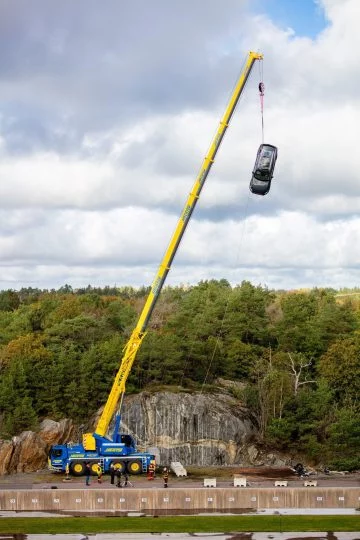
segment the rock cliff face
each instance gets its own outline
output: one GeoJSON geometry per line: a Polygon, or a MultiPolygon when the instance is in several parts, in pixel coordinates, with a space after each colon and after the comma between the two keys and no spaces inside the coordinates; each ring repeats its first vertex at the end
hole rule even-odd
{"type": "MultiPolygon", "coordinates": [[[[135,436],[139,449],[144,450],[150,447],[158,448],[157,457],[159,462],[181,461],[186,465],[199,465],[203,466],[233,464],[251,464],[255,462],[250,457],[249,448],[257,453],[256,457],[258,462],[259,455],[250,442],[256,432],[247,412],[235,399],[225,393],[208,394],[196,393],[182,393],[159,392],[155,394],[144,393],[126,397],[123,406],[122,431],[129,432],[135,436]]],[[[80,440],[80,435],[70,420],[65,419],[58,423],[48,419],[42,422],[39,432],[25,432],[9,441],[0,441],[0,474],[35,471],[46,466],[48,450],[52,444],[80,440]]]]}
{"type": "Polygon", "coordinates": [[[161,463],[168,463],[172,461],[180,461],[187,465],[199,465],[203,466],[238,463],[243,461],[247,445],[255,433],[255,428],[251,421],[247,410],[240,406],[238,401],[226,394],[178,393],[159,392],[152,395],[144,393],[128,397],[124,404],[122,422],[124,429],[133,434],[141,448],[155,447],[159,449],[161,463]]]}
{"type": "Polygon", "coordinates": [[[41,423],[39,432],[35,433],[30,431],[26,431],[8,441],[0,441],[0,475],[18,472],[32,472],[42,468],[46,465],[48,452],[51,444],[67,442],[71,439],[74,432],[74,427],[71,420],[65,419],[59,422],[47,419],[41,423]]]}

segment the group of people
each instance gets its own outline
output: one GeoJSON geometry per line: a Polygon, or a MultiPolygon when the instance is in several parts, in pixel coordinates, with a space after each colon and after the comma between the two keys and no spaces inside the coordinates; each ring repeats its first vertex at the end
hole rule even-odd
{"type": "MultiPolygon", "coordinates": [[[[153,462],[150,462],[148,470],[147,475],[148,480],[154,480],[155,478],[155,461],[151,461],[153,462]]],[[[162,475],[164,484],[164,488],[167,488],[168,486],[169,473],[169,469],[165,466],[162,471],[162,475]]]]}
{"type": "MultiPolygon", "coordinates": [[[[116,468],[113,462],[110,465],[110,483],[115,486],[115,478],[116,480],[116,486],[120,488],[121,487],[126,487],[130,484],[129,479],[128,473],[126,471],[123,473],[120,467],[116,468]]],[[[100,462],[95,465],[97,466],[92,465],[90,462],[86,462],[85,467],[85,471],[86,485],[89,486],[90,484],[90,478],[92,471],[96,472],[97,477],[97,481],[100,485],[102,482],[102,478],[103,472],[102,467],[100,462]]],[[[167,488],[168,486],[169,473],[168,468],[164,467],[162,475],[164,483],[164,488],[167,488]]]]}
{"type": "MultiPolygon", "coordinates": [[[[116,487],[127,487],[129,483],[129,478],[127,472],[122,474],[121,468],[115,468],[113,462],[110,466],[110,472],[111,484],[115,485],[115,477],[116,479],[116,487]],[[122,478],[125,481],[122,484],[122,478]]],[[[97,477],[97,481],[100,485],[102,482],[103,470],[100,462],[93,466],[90,462],[86,462],[85,467],[85,471],[86,485],[89,486],[90,484],[90,478],[93,471],[96,472],[97,477]]]]}
{"type": "Polygon", "coordinates": [[[110,482],[113,486],[115,482],[115,477],[116,479],[116,486],[120,488],[121,487],[127,487],[129,483],[129,478],[126,470],[123,475],[121,468],[115,468],[114,464],[112,462],[110,465],[110,482]],[[124,484],[122,484],[122,477],[124,480],[124,484]]]}

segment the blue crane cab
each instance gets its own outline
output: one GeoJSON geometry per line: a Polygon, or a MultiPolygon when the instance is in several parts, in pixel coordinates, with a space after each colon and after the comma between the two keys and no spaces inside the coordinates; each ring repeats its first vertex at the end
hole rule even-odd
{"type": "Polygon", "coordinates": [[[55,445],[50,448],[48,459],[48,468],[55,472],[65,472],[67,464],[69,467],[69,472],[74,476],[81,476],[85,474],[85,467],[86,463],[90,464],[91,473],[95,475],[97,471],[97,466],[100,462],[104,473],[109,472],[111,463],[115,468],[133,475],[140,474],[147,471],[151,462],[155,462],[155,456],[146,452],[138,452],[134,438],[129,434],[119,434],[116,442],[110,440],[106,438],[101,438],[97,439],[96,449],[92,450],[86,450],[82,444],[76,444],[68,443],[64,445],[55,445]]]}

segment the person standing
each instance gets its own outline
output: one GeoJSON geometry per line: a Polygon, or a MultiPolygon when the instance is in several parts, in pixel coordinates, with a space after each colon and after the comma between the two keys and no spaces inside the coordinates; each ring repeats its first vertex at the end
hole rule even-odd
{"type": "Polygon", "coordinates": [[[115,473],[116,472],[115,469],[114,463],[111,463],[110,466],[110,474],[111,482],[109,482],[113,485],[114,485],[115,473]]]}
{"type": "Polygon", "coordinates": [[[117,482],[117,486],[118,488],[122,487],[121,481],[122,475],[121,468],[119,467],[116,471],[117,482]]]}
{"type": "Polygon", "coordinates": [[[129,473],[125,472],[124,477],[124,487],[127,487],[128,486],[129,476],[128,478],[128,474],[129,473]]]}
{"type": "Polygon", "coordinates": [[[86,462],[85,465],[85,472],[86,482],[86,486],[89,486],[90,484],[91,467],[89,462],[86,462]]]}
{"type": "Polygon", "coordinates": [[[99,484],[102,483],[102,469],[100,461],[97,465],[97,480],[99,484]]]}
{"type": "Polygon", "coordinates": [[[155,476],[155,462],[152,460],[151,460],[148,468],[148,472],[147,476],[148,480],[154,480],[155,476]]]}
{"type": "Polygon", "coordinates": [[[168,469],[165,467],[163,470],[163,474],[164,488],[167,488],[168,486],[168,480],[169,476],[168,469]]]}

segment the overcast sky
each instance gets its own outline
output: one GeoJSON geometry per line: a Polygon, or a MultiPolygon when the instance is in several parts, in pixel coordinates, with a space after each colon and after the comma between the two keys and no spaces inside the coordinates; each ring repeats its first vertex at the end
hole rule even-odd
{"type": "Polygon", "coordinates": [[[264,53],[262,65],[265,88],[265,141],[278,146],[278,160],[270,193],[263,198],[250,193],[248,188],[256,153],[262,138],[258,85],[261,71],[256,63],[168,277],[168,284],[193,284],[202,279],[225,278],[233,284],[246,280],[277,289],[322,286],[340,287],[360,285],[360,177],[358,139],[360,120],[360,0],[171,0],[0,0],[0,289],[18,289],[22,287],[57,288],[67,283],[74,288],[90,285],[150,285],[158,267],[249,50],[264,53]]]}

